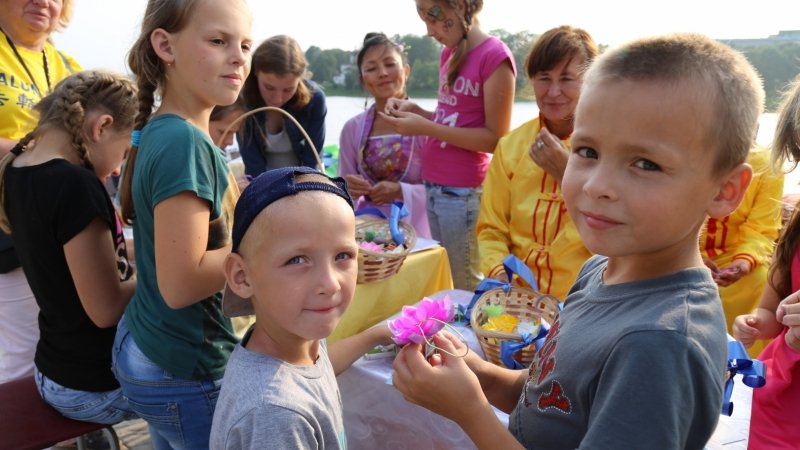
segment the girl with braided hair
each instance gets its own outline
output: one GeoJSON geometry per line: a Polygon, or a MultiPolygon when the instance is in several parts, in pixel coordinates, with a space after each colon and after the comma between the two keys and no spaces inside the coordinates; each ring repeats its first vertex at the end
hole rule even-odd
{"type": "Polygon", "coordinates": [[[40,115],[37,127],[23,138],[0,163],[0,228],[13,235],[23,270],[39,307],[40,336],[35,355],[35,380],[42,398],[66,417],[78,420],[112,424],[135,417],[111,370],[111,350],[118,322],[135,289],[132,267],[128,263],[121,224],[102,181],[118,169],[128,149],[137,108],[136,85],[124,76],[101,71],[85,71],[67,77],[34,107],[40,115]]]}
{"type": "Polygon", "coordinates": [[[135,127],[134,144],[125,167],[120,190],[123,219],[133,224],[137,279],[137,289],[118,326],[113,369],[133,408],[148,422],[153,448],[208,448],[213,413],[228,357],[238,341],[229,318],[221,312],[222,291],[225,284],[223,261],[231,250],[230,232],[239,188],[222,154],[208,135],[211,112],[216,105],[234,104],[250,71],[252,17],[246,1],[182,0],[148,0],[140,35],[129,52],[128,63],[138,83],[140,104],[135,127]],[[155,93],[161,100],[153,112],[155,93]]]}
{"type": "Polygon", "coordinates": [[[408,100],[389,99],[381,116],[401,135],[429,136],[422,149],[422,177],[426,185],[427,211],[432,237],[440,241],[447,250],[456,289],[474,290],[482,277],[478,263],[478,245],[475,231],[482,193],[482,184],[498,139],[509,131],[515,88],[515,63],[512,53],[503,42],[481,30],[477,17],[483,5],[483,0],[416,0],[417,13],[427,26],[428,34],[443,45],[440,61],[438,104],[433,113],[408,100]]]}

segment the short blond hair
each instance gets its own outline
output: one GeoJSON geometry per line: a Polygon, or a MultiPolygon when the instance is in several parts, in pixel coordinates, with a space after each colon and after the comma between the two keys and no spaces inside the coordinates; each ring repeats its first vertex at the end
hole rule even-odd
{"type": "Polygon", "coordinates": [[[709,101],[713,115],[708,118],[707,142],[714,146],[716,153],[713,164],[713,174],[718,175],[744,162],[755,143],[759,117],[763,111],[764,95],[762,81],[754,68],[741,53],[719,42],[700,34],[688,33],[677,33],[639,39],[606,52],[597,58],[586,74],[584,81],[584,89],[609,81],[650,81],[678,85],[682,83],[700,83],[699,89],[705,95],[697,97],[697,101],[709,101]]]}

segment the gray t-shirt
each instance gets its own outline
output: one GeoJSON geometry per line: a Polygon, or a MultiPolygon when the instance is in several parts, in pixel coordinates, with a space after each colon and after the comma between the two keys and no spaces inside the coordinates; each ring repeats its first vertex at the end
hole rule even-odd
{"type": "Polygon", "coordinates": [[[248,350],[244,346],[251,336],[252,328],[233,351],[227,365],[213,419],[210,441],[210,449],[346,449],[346,437],[344,429],[341,397],[333,370],[325,346],[321,344],[319,357],[312,367],[295,366],[273,357],[248,350]]]}
{"type": "Polygon", "coordinates": [[[660,278],[606,286],[602,277],[608,262],[605,257],[595,256],[586,262],[566,300],[564,308],[531,366],[523,393],[509,420],[509,429],[527,449],[702,449],[710,438],[719,419],[723,390],[727,342],[725,322],[717,287],[706,268],[690,268],[660,278]]]}

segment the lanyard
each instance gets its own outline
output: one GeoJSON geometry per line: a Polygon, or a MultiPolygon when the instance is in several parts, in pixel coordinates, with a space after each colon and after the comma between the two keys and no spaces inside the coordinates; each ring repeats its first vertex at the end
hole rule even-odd
{"type": "MultiPolygon", "coordinates": [[[[8,35],[6,33],[6,39],[17,59],[23,67],[25,71],[30,78],[33,85],[39,94],[40,98],[44,97],[44,93],[39,88],[36,81],[24,60],[18,51],[15,45],[8,35]]],[[[47,93],[49,93],[51,89],[51,84],[48,65],[46,54],[43,48],[41,52],[42,55],[43,67],[47,84],[47,93]]]]}

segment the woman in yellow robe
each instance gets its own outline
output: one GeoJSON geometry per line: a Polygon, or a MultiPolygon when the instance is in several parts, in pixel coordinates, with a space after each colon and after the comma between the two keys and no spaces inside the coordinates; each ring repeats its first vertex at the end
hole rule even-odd
{"type": "Polygon", "coordinates": [[[487,277],[505,279],[502,261],[508,254],[514,254],[531,268],[542,293],[549,293],[563,300],[571,287],[581,266],[591,254],[583,245],[575,227],[568,215],[561,195],[560,184],[569,154],[569,138],[573,129],[573,119],[585,68],[599,52],[589,33],[566,25],[546,31],[532,46],[525,63],[526,72],[532,84],[540,114],[500,139],[486,177],[477,227],[481,271],[487,277]]]}
{"type": "MultiPolygon", "coordinates": [[[[707,266],[712,270],[714,278],[719,287],[729,333],[732,333],[732,325],[736,316],[749,313],[757,307],[766,284],[768,267],[781,226],[781,204],[784,178],[782,173],[774,174],[769,164],[769,153],[761,149],[753,149],[747,161],[753,168],[754,176],[739,207],[730,215],[722,219],[708,219],[700,237],[700,249],[707,266]]],[[[766,346],[767,341],[758,341],[748,350],[751,356],[755,356],[766,346]]]]}

